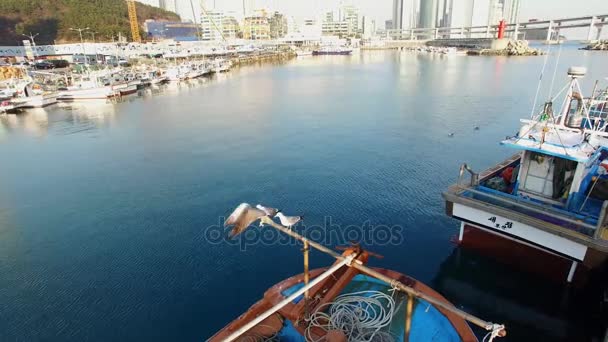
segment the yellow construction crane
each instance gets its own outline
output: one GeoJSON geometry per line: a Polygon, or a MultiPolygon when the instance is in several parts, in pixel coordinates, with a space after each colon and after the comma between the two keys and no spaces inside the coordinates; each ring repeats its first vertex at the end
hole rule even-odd
{"type": "Polygon", "coordinates": [[[133,42],[137,42],[139,43],[141,42],[141,38],[139,28],[139,24],[137,18],[137,16],[135,0],[126,0],[128,9],[128,13],[130,22],[132,38],[133,42]]]}

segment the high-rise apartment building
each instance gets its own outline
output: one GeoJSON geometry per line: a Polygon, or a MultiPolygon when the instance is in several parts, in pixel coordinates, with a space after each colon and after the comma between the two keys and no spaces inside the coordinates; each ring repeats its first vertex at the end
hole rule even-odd
{"type": "Polygon", "coordinates": [[[286,35],[288,31],[288,27],[287,18],[282,14],[278,12],[274,12],[274,14],[269,18],[270,36],[272,39],[281,38],[286,35]]]}
{"type": "Polygon", "coordinates": [[[244,18],[243,29],[243,38],[250,40],[266,40],[270,38],[270,28],[268,19],[266,16],[258,15],[247,17],[244,18]]]}
{"type": "Polygon", "coordinates": [[[438,0],[420,0],[420,5],[418,25],[416,25],[420,28],[433,28],[437,26],[438,6],[438,0]]]}
{"type": "Polygon", "coordinates": [[[224,21],[225,17],[223,11],[209,10],[204,10],[201,16],[201,39],[204,40],[218,41],[223,39],[224,27],[224,21]]]}
{"type": "Polygon", "coordinates": [[[507,24],[513,24],[518,22],[519,18],[520,4],[520,0],[491,0],[489,6],[488,25],[498,25],[499,21],[504,19],[507,24]]]}

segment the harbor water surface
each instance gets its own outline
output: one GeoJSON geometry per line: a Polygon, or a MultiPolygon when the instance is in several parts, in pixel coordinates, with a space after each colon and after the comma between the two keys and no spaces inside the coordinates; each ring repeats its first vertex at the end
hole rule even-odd
{"type": "MultiPolygon", "coordinates": [[[[478,171],[515,152],[498,145],[499,140],[518,131],[519,119],[529,117],[544,57],[471,57],[376,51],[349,56],[307,57],[281,63],[245,66],[209,79],[148,90],[119,103],[70,104],[0,117],[0,341],[198,341],[206,339],[249,307],[274,283],[302,271],[300,246],[249,239],[235,244],[215,238],[223,217],[241,202],[262,203],[281,208],[287,214],[304,214],[306,226],[360,227],[397,226],[403,241],[365,241],[367,249],[385,256],[383,260],[371,259],[370,265],[394,269],[428,283],[459,307],[492,321],[506,323],[510,335],[503,341],[542,340],[583,342],[599,331],[589,303],[576,291],[458,248],[451,242],[459,224],[445,216],[441,192],[457,179],[459,164],[466,162],[478,171]]],[[[556,92],[565,82],[565,71],[569,65],[585,65],[590,71],[584,87],[589,92],[595,80],[608,76],[607,55],[563,46],[553,88],[556,92]]],[[[559,48],[553,47],[543,78],[539,102],[547,100],[559,48]]],[[[313,252],[312,265],[319,268],[333,261],[313,252]]],[[[322,242],[338,246],[347,242],[332,238],[322,242]]]]}

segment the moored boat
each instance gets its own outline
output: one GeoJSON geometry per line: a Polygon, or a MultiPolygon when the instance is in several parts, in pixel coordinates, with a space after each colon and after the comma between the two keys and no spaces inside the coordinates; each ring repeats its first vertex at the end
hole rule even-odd
{"type": "Polygon", "coordinates": [[[40,108],[49,106],[57,103],[59,95],[56,91],[46,91],[39,85],[30,83],[25,86],[21,98],[26,102],[21,106],[24,108],[40,108]]]}
{"type": "Polygon", "coordinates": [[[217,59],[213,61],[213,69],[212,67],[213,72],[218,73],[229,71],[232,66],[232,64],[230,60],[222,59],[217,59]]]}
{"type": "Polygon", "coordinates": [[[14,109],[15,107],[14,105],[9,98],[0,98],[0,114],[3,114],[8,112],[14,109]]]}
{"type": "Polygon", "coordinates": [[[604,268],[608,262],[608,90],[597,92],[587,98],[583,97],[579,81],[586,73],[585,68],[573,67],[567,72],[570,80],[562,90],[564,104],[560,110],[554,111],[553,102],[560,94],[556,95],[529,119],[522,119],[520,131],[500,143],[505,146],[516,149],[519,153],[481,173],[474,172],[466,163],[461,166],[459,181],[444,193],[447,214],[461,221],[458,243],[496,257],[524,269],[570,282],[584,282],[589,270],[604,268]],[[463,178],[467,172],[472,176],[467,183],[463,178]]]}
{"type": "Polygon", "coordinates": [[[312,55],[349,55],[351,54],[353,50],[349,48],[337,46],[326,46],[312,51],[312,55]]]}
{"type": "Polygon", "coordinates": [[[438,293],[419,281],[395,271],[365,266],[370,256],[378,256],[362,249],[357,245],[344,248],[342,255],[301,236],[292,230],[274,222],[270,216],[260,216],[247,204],[241,204],[225,222],[236,225],[230,236],[241,233],[246,227],[259,219],[263,224],[276,229],[304,243],[304,273],[292,277],[278,283],[265,292],[263,298],[254,304],[243,314],[211,337],[208,341],[262,341],[267,340],[292,341],[478,341],[466,320],[489,331],[483,341],[491,341],[496,337],[506,335],[505,326],[484,321],[456,308],[438,293]],[[335,257],[336,261],[331,267],[308,271],[308,251],[310,247],[335,257]]]}
{"type": "Polygon", "coordinates": [[[99,86],[101,87],[81,88],[68,88],[60,91],[58,97],[58,101],[70,102],[74,101],[89,100],[110,99],[120,95],[120,91],[116,90],[111,86],[99,86]]]}
{"type": "Polygon", "coordinates": [[[313,51],[311,50],[305,50],[299,49],[295,51],[297,57],[309,56],[313,55],[313,51]]]}

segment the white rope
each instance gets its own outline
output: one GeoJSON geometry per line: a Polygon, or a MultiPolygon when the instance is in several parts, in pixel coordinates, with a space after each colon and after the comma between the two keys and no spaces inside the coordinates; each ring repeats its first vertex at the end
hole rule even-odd
{"type": "Polygon", "coordinates": [[[308,290],[316,285],[345,265],[350,265],[356,254],[352,254],[335,264],[313,280],[307,285],[298,290],[277,304],[237,330],[224,339],[225,342],[233,341],[258,324],[288,304],[308,290]]]}
{"type": "Polygon", "coordinates": [[[310,317],[310,322],[305,334],[308,341],[313,341],[311,333],[311,329],[315,327],[320,328],[326,331],[335,330],[340,330],[347,336],[349,342],[390,341],[395,341],[394,337],[388,333],[379,331],[389,325],[395,312],[395,300],[390,296],[384,293],[377,291],[361,291],[343,295],[336,297],[334,301],[326,304],[318,308],[310,317]],[[327,307],[330,307],[327,313],[322,310],[327,307]]]}
{"type": "Polygon", "coordinates": [[[487,333],[482,340],[482,342],[492,342],[495,338],[500,336],[500,332],[504,329],[504,325],[494,324],[493,324],[491,328],[492,330],[487,333]]]}

